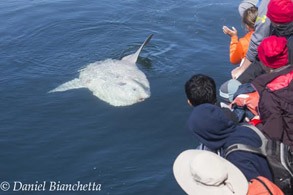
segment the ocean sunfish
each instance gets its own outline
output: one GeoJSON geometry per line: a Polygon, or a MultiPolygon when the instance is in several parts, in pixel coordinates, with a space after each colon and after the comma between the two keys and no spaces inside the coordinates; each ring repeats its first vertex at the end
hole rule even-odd
{"type": "Polygon", "coordinates": [[[88,64],[87,66],[79,71],[80,72],[79,77],[67,82],[48,92],[49,93],[57,92],[61,92],[73,89],[84,88],[88,88],[96,96],[100,99],[114,106],[128,106],[144,100],[150,97],[150,86],[146,76],[136,65],[136,62],[141,51],[145,45],[149,42],[153,35],[151,34],[144,42],[136,52],[136,53],[123,57],[121,60],[109,59],[88,64]]]}

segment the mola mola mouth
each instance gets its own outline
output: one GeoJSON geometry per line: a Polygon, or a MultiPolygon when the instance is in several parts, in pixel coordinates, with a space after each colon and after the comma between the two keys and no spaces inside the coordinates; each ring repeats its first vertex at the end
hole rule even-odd
{"type": "Polygon", "coordinates": [[[128,106],[144,100],[150,97],[150,86],[145,74],[136,66],[136,62],[141,51],[145,45],[149,42],[153,35],[151,34],[144,42],[140,47],[135,53],[124,57],[120,60],[111,59],[107,59],[103,61],[98,61],[90,64],[80,71],[79,77],[65,83],[48,92],[50,93],[57,92],[61,92],[73,89],[82,88],[88,88],[96,96],[102,100],[114,106],[128,106]]]}

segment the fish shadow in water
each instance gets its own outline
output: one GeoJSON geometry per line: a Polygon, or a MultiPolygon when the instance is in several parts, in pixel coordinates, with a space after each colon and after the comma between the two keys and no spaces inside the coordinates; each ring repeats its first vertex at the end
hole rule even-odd
{"type": "Polygon", "coordinates": [[[152,62],[149,58],[145,57],[138,57],[137,64],[138,65],[142,67],[143,69],[147,70],[151,70],[152,68],[152,62]]]}

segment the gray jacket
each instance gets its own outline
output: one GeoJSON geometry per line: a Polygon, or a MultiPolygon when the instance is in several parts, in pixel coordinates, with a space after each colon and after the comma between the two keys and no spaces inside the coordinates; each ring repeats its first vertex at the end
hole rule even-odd
{"type": "Polygon", "coordinates": [[[258,16],[255,25],[255,32],[252,34],[250,42],[248,52],[247,50],[246,58],[252,62],[253,60],[254,62],[257,55],[257,48],[263,39],[269,36],[270,34],[271,28],[270,30],[271,23],[270,19],[266,16],[267,11],[267,7],[270,1],[271,0],[262,0],[262,1],[259,7],[258,8],[258,16]]]}

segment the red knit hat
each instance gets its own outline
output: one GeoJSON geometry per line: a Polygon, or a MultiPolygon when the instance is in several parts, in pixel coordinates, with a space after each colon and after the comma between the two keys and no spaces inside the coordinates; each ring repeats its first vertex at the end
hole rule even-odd
{"type": "Polygon", "coordinates": [[[292,0],[271,0],[269,4],[268,5],[267,16],[272,22],[277,23],[289,23],[293,21],[293,4],[292,0]]]}
{"type": "Polygon", "coordinates": [[[264,39],[261,43],[258,48],[258,56],[261,62],[266,66],[272,68],[279,68],[288,64],[289,63],[288,58],[288,54],[287,41],[285,37],[276,37],[274,35],[264,39]]]}

